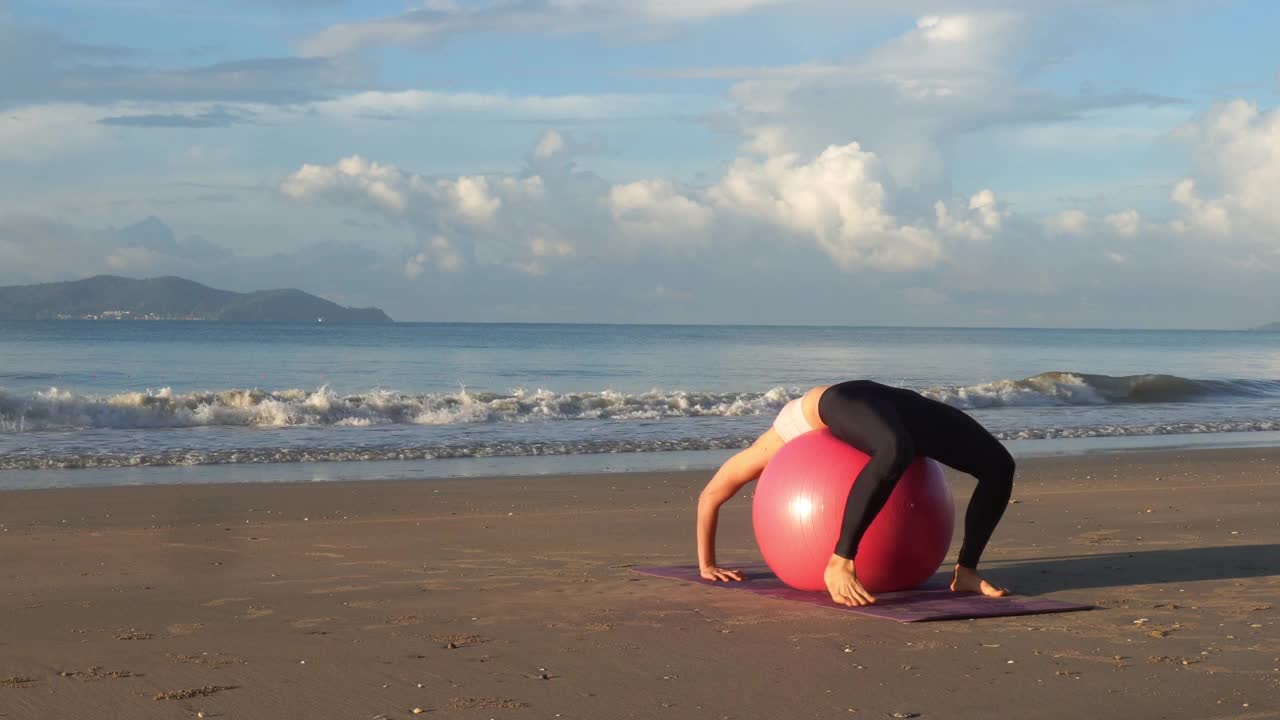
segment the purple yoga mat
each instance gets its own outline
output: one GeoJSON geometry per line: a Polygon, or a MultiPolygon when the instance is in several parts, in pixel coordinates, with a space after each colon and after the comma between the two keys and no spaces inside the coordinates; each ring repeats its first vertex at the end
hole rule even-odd
{"type": "Polygon", "coordinates": [[[903,622],[914,622],[1008,616],[1088,610],[1091,606],[1039,597],[1012,595],[1001,598],[988,598],[972,593],[953,593],[946,586],[929,585],[916,590],[878,594],[875,605],[860,607],[848,607],[835,604],[825,592],[811,592],[796,590],[784,584],[763,564],[748,564],[734,567],[742,571],[747,578],[740,582],[714,582],[701,579],[697,566],[691,565],[631,568],[636,573],[725,589],[742,591],[771,598],[794,601],[836,610],[903,622]]]}

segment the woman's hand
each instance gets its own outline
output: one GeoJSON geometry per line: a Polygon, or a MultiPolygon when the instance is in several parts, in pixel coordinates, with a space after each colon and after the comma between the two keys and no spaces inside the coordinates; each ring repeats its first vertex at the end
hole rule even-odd
{"type": "Polygon", "coordinates": [[[847,606],[863,606],[877,602],[875,597],[863,587],[856,577],[853,561],[833,554],[824,573],[824,581],[834,602],[847,606]]]}
{"type": "Polygon", "coordinates": [[[713,581],[741,581],[745,577],[738,571],[719,568],[716,563],[715,547],[719,508],[746,484],[758,478],[768,461],[782,444],[780,436],[772,428],[758,438],[752,446],[735,454],[720,467],[699,496],[697,515],[698,562],[701,578],[713,581]]]}
{"type": "Polygon", "coordinates": [[[744,578],[740,571],[725,569],[714,566],[709,566],[700,568],[701,578],[713,581],[742,581],[744,578]]]}

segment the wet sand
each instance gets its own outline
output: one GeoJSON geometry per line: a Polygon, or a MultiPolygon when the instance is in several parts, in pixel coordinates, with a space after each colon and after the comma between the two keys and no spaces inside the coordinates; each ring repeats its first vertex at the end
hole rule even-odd
{"type": "MultiPolygon", "coordinates": [[[[173,486],[0,492],[0,718],[129,718],[484,718],[1274,718],[1280,710],[1280,449],[1138,453],[1032,459],[1021,462],[1013,501],[986,557],[985,572],[1018,591],[1098,605],[1082,613],[906,625],[632,574],[629,566],[694,562],[694,500],[708,472],[288,485],[173,486]]],[[[724,565],[760,559],[751,535],[749,489],[722,512],[720,557],[724,565]]],[[[961,513],[972,481],[951,476],[961,513]]]]}

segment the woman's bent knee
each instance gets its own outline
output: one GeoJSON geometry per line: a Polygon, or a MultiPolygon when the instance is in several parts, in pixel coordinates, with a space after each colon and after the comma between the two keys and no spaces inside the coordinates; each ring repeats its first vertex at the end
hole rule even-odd
{"type": "Polygon", "coordinates": [[[1011,481],[1016,471],[1016,462],[1008,450],[1002,447],[1000,469],[1000,473],[1005,476],[1011,481]]]}
{"type": "Polygon", "coordinates": [[[1016,462],[1009,452],[1002,445],[996,454],[989,462],[987,471],[980,480],[1011,485],[1016,471],[1016,462]]]}

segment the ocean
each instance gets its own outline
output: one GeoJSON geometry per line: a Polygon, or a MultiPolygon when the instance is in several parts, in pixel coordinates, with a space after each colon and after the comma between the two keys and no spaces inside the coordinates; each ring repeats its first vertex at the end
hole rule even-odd
{"type": "Polygon", "coordinates": [[[0,322],[0,488],[159,483],[309,481],[712,467],[766,429],[784,403],[814,385],[861,377],[905,386],[968,411],[1019,454],[1198,445],[1266,445],[1280,442],[1280,333],[1183,331],[497,324],[292,325],[167,322],[0,322]]]}

